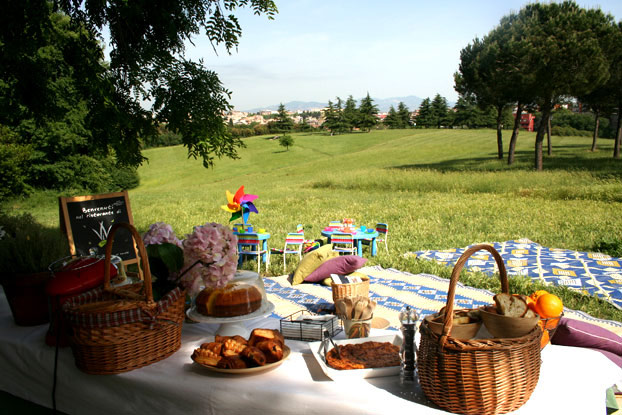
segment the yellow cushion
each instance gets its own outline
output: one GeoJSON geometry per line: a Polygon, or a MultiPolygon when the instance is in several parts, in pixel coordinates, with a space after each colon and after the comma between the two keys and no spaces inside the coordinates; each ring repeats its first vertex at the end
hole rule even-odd
{"type": "Polygon", "coordinates": [[[303,257],[294,273],[292,280],[292,285],[296,285],[302,283],[307,276],[321,265],[326,260],[339,256],[338,252],[333,251],[332,244],[326,244],[319,248],[312,251],[303,257]]]}

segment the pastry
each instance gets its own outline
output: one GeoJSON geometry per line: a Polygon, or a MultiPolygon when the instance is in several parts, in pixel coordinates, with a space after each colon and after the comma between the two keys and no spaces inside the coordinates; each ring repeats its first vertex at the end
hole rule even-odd
{"type": "Polygon", "coordinates": [[[266,358],[267,363],[271,363],[279,361],[283,358],[283,345],[279,342],[275,340],[267,340],[256,343],[256,348],[263,352],[266,358]]]}
{"type": "Polygon", "coordinates": [[[248,343],[247,339],[239,335],[230,336],[226,336],[216,335],[214,341],[219,343],[223,343],[228,339],[232,339],[242,344],[247,345],[248,343]]]}
{"type": "Polygon", "coordinates": [[[247,346],[240,354],[240,356],[248,365],[250,367],[264,366],[267,362],[265,354],[261,350],[257,348],[252,346],[247,346]]]}
{"type": "Polygon", "coordinates": [[[219,355],[221,354],[223,343],[219,342],[207,342],[202,344],[201,344],[200,348],[202,349],[206,349],[212,351],[214,354],[219,355]]]}
{"type": "Polygon", "coordinates": [[[238,356],[231,356],[229,357],[222,357],[217,365],[218,368],[231,369],[242,369],[248,367],[246,363],[238,356]]]}
{"type": "Polygon", "coordinates": [[[264,341],[268,341],[270,340],[279,342],[282,347],[285,343],[283,335],[281,334],[279,330],[257,328],[252,331],[248,343],[250,346],[254,346],[258,343],[264,341]]]}
{"type": "Polygon", "coordinates": [[[221,352],[222,356],[233,356],[238,355],[248,346],[237,341],[232,338],[228,338],[222,345],[222,350],[221,352]]]}
{"type": "Polygon", "coordinates": [[[192,359],[198,363],[211,366],[217,366],[222,358],[219,355],[208,349],[198,348],[200,349],[195,349],[192,355],[192,359]]]}
{"type": "Polygon", "coordinates": [[[223,288],[217,288],[209,287],[201,291],[195,300],[196,308],[197,312],[204,315],[214,317],[231,317],[249,314],[259,309],[262,303],[262,295],[258,288],[252,285],[244,284],[230,284],[223,288]]]}

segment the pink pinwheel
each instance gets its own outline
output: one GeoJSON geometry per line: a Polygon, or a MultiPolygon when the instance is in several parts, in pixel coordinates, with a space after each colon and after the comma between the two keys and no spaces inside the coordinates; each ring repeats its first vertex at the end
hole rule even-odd
{"type": "Polygon", "coordinates": [[[250,212],[258,213],[258,211],[252,202],[257,198],[257,195],[244,194],[244,186],[241,186],[233,196],[227,189],[226,191],[227,201],[227,205],[223,205],[221,206],[224,210],[232,213],[230,220],[230,222],[242,217],[244,223],[246,225],[250,212]]]}

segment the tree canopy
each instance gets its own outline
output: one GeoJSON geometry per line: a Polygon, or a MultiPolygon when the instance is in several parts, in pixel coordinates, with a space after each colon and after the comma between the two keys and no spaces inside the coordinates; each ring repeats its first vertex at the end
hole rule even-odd
{"type": "Polygon", "coordinates": [[[535,170],[542,170],[542,144],[547,124],[555,104],[565,97],[587,96],[606,82],[611,77],[611,47],[615,25],[611,15],[606,15],[599,9],[583,9],[571,0],[559,3],[538,3],[528,4],[519,11],[502,18],[500,24],[481,41],[477,39],[461,51],[461,64],[456,77],[456,91],[474,94],[478,102],[496,106],[500,118],[502,107],[508,104],[519,106],[518,118],[522,105],[534,102],[542,114],[536,137],[535,150],[535,170]]]}
{"type": "Polygon", "coordinates": [[[165,124],[170,131],[180,134],[190,156],[201,158],[206,167],[212,165],[215,157],[237,157],[236,149],[243,143],[231,137],[226,128],[222,114],[231,108],[229,103],[230,93],[223,86],[216,73],[207,69],[201,61],[195,62],[185,58],[185,44],[197,36],[207,36],[214,48],[221,44],[229,54],[237,46],[242,30],[235,15],[237,8],[250,8],[256,14],[272,18],[278,11],[272,0],[201,0],[151,1],[22,0],[6,3],[0,15],[0,88],[1,124],[15,134],[11,139],[26,147],[33,144],[32,161],[67,151],[89,151],[102,156],[113,155],[119,165],[138,166],[143,162],[142,140],[157,134],[158,125],[165,124]],[[104,30],[110,34],[110,62],[103,62],[102,42],[104,30]]]}

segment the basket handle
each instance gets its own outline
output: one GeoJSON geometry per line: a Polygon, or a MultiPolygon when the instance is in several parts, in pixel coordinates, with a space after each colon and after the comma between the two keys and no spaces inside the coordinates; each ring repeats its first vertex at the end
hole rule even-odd
{"type": "Polygon", "coordinates": [[[461,272],[469,257],[481,250],[487,250],[492,254],[498,266],[501,283],[501,289],[503,293],[509,293],[509,287],[506,268],[501,256],[495,248],[487,244],[477,244],[465,250],[456,263],[453,269],[451,276],[447,300],[447,304],[445,308],[444,324],[440,344],[443,346],[448,335],[452,327],[453,321],[453,314],[456,286],[461,272]]]}
{"type": "Polygon", "coordinates": [[[115,233],[120,228],[125,228],[131,233],[132,237],[135,242],[138,249],[143,268],[144,275],[143,286],[145,300],[149,303],[153,303],[153,296],[151,280],[151,275],[147,252],[141,237],[134,226],[128,223],[119,222],[113,225],[108,235],[105,252],[105,262],[104,267],[105,271],[104,280],[104,290],[119,295],[134,299],[140,298],[136,293],[120,288],[117,289],[112,287],[110,281],[110,265],[112,253],[112,249],[115,233]]]}

